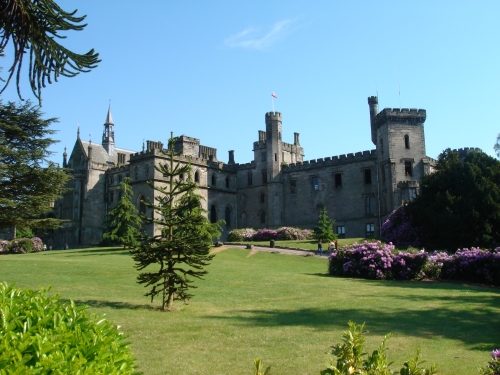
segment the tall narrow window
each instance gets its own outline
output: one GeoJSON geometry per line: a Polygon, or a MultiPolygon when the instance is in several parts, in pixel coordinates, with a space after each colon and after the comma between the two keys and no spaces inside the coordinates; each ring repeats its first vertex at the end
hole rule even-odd
{"type": "Polygon", "coordinates": [[[371,174],[371,169],[365,169],[364,172],[364,183],[366,184],[370,184],[372,183],[371,174]]]}
{"type": "Polygon", "coordinates": [[[146,213],[146,207],[144,203],[144,195],[140,194],[138,198],[139,213],[144,214],[146,213]]]}
{"type": "Polygon", "coordinates": [[[247,174],[247,178],[248,186],[252,186],[253,184],[253,177],[252,172],[248,172],[247,174]]]}
{"type": "Polygon", "coordinates": [[[274,154],[275,157],[275,161],[278,161],[277,154],[277,153],[274,154]]]}
{"type": "Polygon", "coordinates": [[[313,177],[312,179],[312,183],[313,189],[314,191],[318,191],[320,190],[319,179],[318,177],[313,177]]]}
{"type": "Polygon", "coordinates": [[[297,180],[290,180],[290,194],[296,194],[297,192],[297,180]]]}
{"type": "Polygon", "coordinates": [[[383,143],[383,139],[381,137],[379,142],[380,144],[380,152],[382,156],[384,153],[383,143]]]}
{"type": "Polygon", "coordinates": [[[265,224],[266,220],[266,215],[265,211],[261,211],[260,214],[260,222],[261,224],[265,224]]]}
{"type": "Polygon", "coordinates": [[[261,159],[262,157],[261,161],[267,161],[267,155],[264,151],[262,154],[261,152],[261,159]]]}
{"type": "Polygon", "coordinates": [[[227,176],[225,180],[226,188],[229,188],[230,186],[229,176],[228,178],[227,176]]]}
{"type": "Polygon", "coordinates": [[[342,186],[342,175],[341,173],[337,173],[334,175],[335,183],[335,188],[341,188],[342,186]]]}
{"type": "Polygon", "coordinates": [[[226,226],[229,227],[231,226],[231,210],[229,206],[227,206],[225,210],[225,218],[226,226]]]}
{"type": "Polygon", "coordinates": [[[405,176],[410,176],[411,178],[412,174],[412,162],[410,161],[405,161],[405,176]]]}
{"type": "Polygon", "coordinates": [[[366,226],[366,237],[369,238],[374,236],[374,224],[372,223],[367,223],[366,226]]]}
{"type": "Polygon", "coordinates": [[[216,178],[215,174],[212,174],[211,181],[212,186],[216,186],[216,178]]]}
{"type": "Polygon", "coordinates": [[[267,170],[263,170],[262,173],[262,182],[263,184],[267,183],[267,170]]]}
{"type": "Polygon", "coordinates": [[[337,226],[337,230],[338,238],[345,238],[345,226],[341,225],[342,226],[337,226]]]}
{"type": "Polygon", "coordinates": [[[199,171],[196,171],[194,176],[194,180],[197,184],[198,183],[200,182],[200,178],[199,171]]]}
{"type": "Polygon", "coordinates": [[[405,135],[404,138],[405,147],[406,149],[410,149],[410,144],[409,135],[405,135]]]}
{"type": "Polygon", "coordinates": [[[373,209],[374,197],[368,196],[366,197],[365,198],[365,214],[368,215],[373,215],[373,209]]]}
{"type": "Polygon", "coordinates": [[[260,192],[260,203],[265,203],[265,196],[264,192],[260,192]]]}
{"type": "Polygon", "coordinates": [[[211,207],[210,212],[210,219],[211,223],[216,223],[217,221],[217,211],[216,206],[214,203],[211,207]]]}

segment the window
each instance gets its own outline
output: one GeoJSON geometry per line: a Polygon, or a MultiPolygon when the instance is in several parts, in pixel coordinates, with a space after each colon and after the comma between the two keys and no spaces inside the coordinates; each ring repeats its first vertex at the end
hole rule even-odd
{"type": "Polygon", "coordinates": [[[150,168],[149,164],[146,164],[144,167],[146,176],[150,175],[149,174],[150,168]]]}
{"type": "Polygon", "coordinates": [[[111,191],[109,193],[109,203],[112,203],[114,200],[114,193],[115,192],[111,191]]]}
{"type": "Polygon", "coordinates": [[[371,174],[371,169],[365,169],[364,172],[364,183],[366,184],[370,184],[372,183],[371,174]]]}
{"type": "Polygon", "coordinates": [[[226,188],[229,188],[230,186],[230,184],[229,177],[226,177],[225,182],[226,188]]]}
{"type": "Polygon", "coordinates": [[[410,161],[405,161],[405,176],[410,176],[411,178],[412,174],[412,162],[410,161]]]}
{"type": "Polygon", "coordinates": [[[114,178],[113,174],[110,178],[110,184],[111,186],[114,182],[114,178]]]}
{"type": "Polygon", "coordinates": [[[290,180],[290,194],[296,194],[297,192],[297,180],[290,180]]]}
{"type": "Polygon", "coordinates": [[[367,223],[366,226],[366,237],[369,238],[374,237],[374,224],[372,223],[367,223]]]}
{"type": "Polygon", "coordinates": [[[194,177],[195,182],[198,183],[200,182],[200,176],[199,171],[196,171],[194,177]]]}
{"type": "Polygon", "coordinates": [[[125,164],[125,154],[121,153],[118,153],[118,164],[125,164]]]}
{"type": "Polygon", "coordinates": [[[406,149],[410,149],[410,144],[409,135],[405,135],[404,138],[405,147],[406,149]]]}
{"type": "Polygon", "coordinates": [[[266,220],[266,216],[265,211],[261,211],[260,214],[260,222],[261,224],[265,224],[266,220]]]}
{"type": "Polygon", "coordinates": [[[319,178],[317,177],[313,177],[312,180],[313,190],[315,191],[319,191],[320,189],[319,182],[319,178]]]}
{"type": "Polygon", "coordinates": [[[365,214],[368,215],[373,215],[373,209],[374,197],[370,196],[366,196],[365,199],[365,214]]]}
{"type": "Polygon", "coordinates": [[[211,178],[211,182],[212,186],[216,186],[216,179],[217,181],[215,174],[212,174],[211,178]]]}
{"type": "Polygon", "coordinates": [[[341,188],[342,186],[342,174],[340,173],[336,173],[334,176],[335,189],[336,188],[341,188]]]}
{"type": "Polygon", "coordinates": [[[229,227],[231,226],[231,210],[229,206],[227,206],[225,210],[225,218],[226,226],[229,227]]]}
{"type": "Polygon", "coordinates": [[[261,152],[261,161],[267,161],[267,155],[264,151],[262,154],[261,152]]]}
{"type": "Polygon", "coordinates": [[[120,182],[121,183],[123,179],[123,176],[122,175],[118,175],[118,182],[120,182]]]}
{"type": "Polygon", "coordinates": [[[259,197],[260,195],[260,203],[265,203],[265,196],[264,192],[260,192],[259,197]]]}
{"type": "Polygon", "coordinates": [[[146,213],[146,207],[144,203],[144,197],[141,193],[138,198],[139,208],[139,213],[144,214],[146,213]]]}
{"type": "Polygon", "coordinates": [[[262,170],[262,182],[263,184],[267,183],[267,170],[262,170]]]}
{"type": "Polygon", "coordinates": [[[277,153],[274,154],[275,160],[276,161],[278,161],[277,154],[277,153]]]}
{"type": "Polygon", "coordinates": [[[253,177],[252,172],[247,172],[247,182],[248,186],[252,186],[253,184],[253,177]]]}
{"type": "Polygon", "coordinates": [[[211,207],[210,212],[210,219],[211,223],[216,223],[217,221],[217,211],[216,206],[214,203],[211,207]]]}
{"type": "Polygon", "coordinates": [[[416,198],[417,194],[416,192],[416,188],[410,188],[409,191],[409,200],[412,201],[416,198]]]}
{"type": "Polygon", "coordinates": [[[138,180],[138,166],[135,166],[134,171],[134,176],[135,180],[138,180]]]}
{"type": "Polygon", "coordinates": [[[184,181],[184,175],[182,172],[179,176],[179,180],[182,181],[184,181]]]}
{"type": "Polygon", "coordinates": [[[343,226],[337,226],[336,230],[337,232],[338,238],[345,238],[345,226],[341,225],[343,226]]]}

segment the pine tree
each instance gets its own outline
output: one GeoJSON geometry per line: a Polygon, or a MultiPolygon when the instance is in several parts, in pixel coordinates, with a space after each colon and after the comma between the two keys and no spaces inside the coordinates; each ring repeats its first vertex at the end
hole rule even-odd
{"type": "Polygon", "coordinates": [[[52,209],[51,205],[65,191],[64,187],[71,176],[56,164],[48,160],[51,153],[48,148],[56,142],[49,136],[56,131],[49,129],[58,119],[43,119],[39,108],[34,106],[28,101],[22,104],[13,103],[3,104],[0,100],[0,227],[5,228],[19,227],[28,228],[56,228],[60,226],[61,220],[42,217],[52,209]]]}
{"type": "Polygon", "coordinates": [[[321,212],[319,216],[318,225],[314,232],[317,240],[321,239],[324,244],[338,238],[337,234],[333,232],[333,224],[336,220],[329,219],[325,206],[321,212]]]}
{"type": "Polygon", "coordinates": [[[145,296],[151,296],[152,303],[155,296],[162,295],[162,310],[173,310],[173,300],[188,301],[193,295],[188,293],[189,289],[197,287],[193,285],[193,278],[201,278],[208,272],[203,268],[208,265],[214,256],[209,254],[213,238],[218,237],[221,229],[219,223],[212,224],[208,219],[206,210],[201,208],[202,197],[196,194],[197,185],[192,181],[190,164],[181,164],[173,160],[179,154],[174,151],[174,138],[170,137],[168,149],[164,152],[167,157],[167,163],[155,167],[167,180],[163,186],[149,182],[150,186],[159,193],[155,198],[155,203],[145,202],[146,206],[154,210],[154,216],[146,219],[147,223],[155,224],[158,229],[152,236],[144,236],[141,241],[141,245],[132,250],[135,267],[139,270],[149,269],[138,275],[138,282],[152,288],[145,296]],[[160,267],[157,271],[152,271],[150,266],[156,264],[160,267]],[[188,176],[185,181],[182,176],[188,176]]]}
{"type": "Polygon", "coordinates": [[[108,239],[112,241],[117,242],[124,246],[134,247],[139,243],[140,229],[142,225],[142,220],[135,206],[131,201],[133,193],[130,183],[130,178],[127,178],[121,182],[119,190],[121,191],[122,195],[118,203],[108,214],[108,226],[103,235],[103,239],[108,239]]]}

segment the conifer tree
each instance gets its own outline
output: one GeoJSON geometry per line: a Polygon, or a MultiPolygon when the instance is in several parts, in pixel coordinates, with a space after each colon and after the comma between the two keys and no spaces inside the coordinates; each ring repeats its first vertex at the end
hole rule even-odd
{"type": "Polygon", "coordinates": [[[333,223],[336,221],[329,218],[325,207],[324,206],[319,216],[318,225],[314,232],[317,240],[321,239],[323,243],[329,242],[338,238],[337,234],[333,232],[333,223]]]}
{"type": "Polygon", "coordinates": [[[146,218],[146,222],[156,226],[156,232],[151,236],[144,236],[141,240],[141,244],[132,251],[135,267],[139,270],[148,270],[139,274],[138,282],[152,289],[144,295],[151,296],[151,303],[157,295],[162,295],[162,310],[172,311],[174,300],[188,301],[192,296],[188,291],[192,288],[197,288],[193,284],[193,278],[201,278],[208,272],[203,268],[208,265],[214,256],[209,254],[213,238],[220,236],[221,227],[219,223],[212,224],[208,219],[206,210],[201,208],[202,197],[196,194],[197,185],[191,178],[191,164],[180,164],[173,159],[180,154],[175,152],[173,135],[169,141],[168,150],[164,151],[168,161],[155,167],[166,179],[166,183],[162,186],[149,180],[150,186],[158,193],[153,203],[145,202],[146,207],[154,210],[154,216],[146,218]],[[160,268],[155,271],[151,268],[156,265],[160,268]],[[188,176],[186,180],[182,178],[188,176]]]}
{"type": "Polygon", "coordinates": [[[126,247],[126,246],[133,247],[137,245],[140,234],[140,229],[142,225],[142,220],[139,215],[138,211],[135,206],[131,201],[133,193],[130,183],[131,179],[127,177],[125,180],[120,183],[120,190],[122,195],[117,205],[108,213],[108,226],[103,235],[103,239],[108,239],[112,241],[117,242],[126,247]]]}

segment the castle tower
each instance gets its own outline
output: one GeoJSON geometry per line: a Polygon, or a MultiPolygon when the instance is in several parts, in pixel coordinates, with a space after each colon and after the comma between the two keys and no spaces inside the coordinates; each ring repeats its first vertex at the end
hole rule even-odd
{"type": "Polygon", "coordinates": [[[371,133],[371,137],[372,141],[376,146],[377,142],[377,130],[375,124],[375,119],[377,115],[378,111],[378,97],[376,96],[372,96],[368,98],[368,100],[370,111],[370,115],[371,133]]]}
{"type": "Polygon", "coordinates": [[[107,151],[108,155],[114,155],[115,150],[114,135],[114,125],[111,113],[110,107],[109,106],[108,111],[104,125],[104,129],[102,139],[102,144],[103,148],[107,151]]]}

